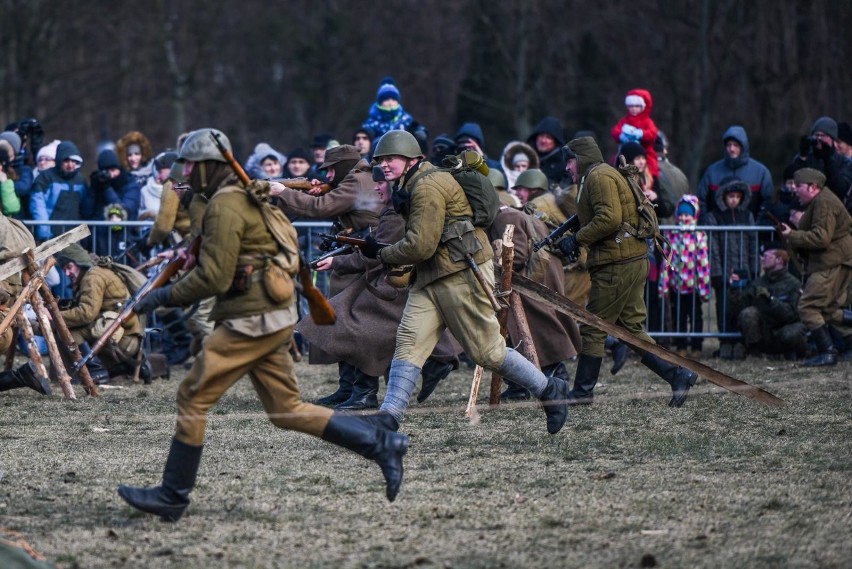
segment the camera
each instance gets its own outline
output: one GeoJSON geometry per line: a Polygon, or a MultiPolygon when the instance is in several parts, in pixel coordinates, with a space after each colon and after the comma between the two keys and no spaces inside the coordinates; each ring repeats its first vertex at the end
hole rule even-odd
{"type": "Polygon", "coordinates": [[[108,170],[97,170],[91,174],[91,185],[96,188],[103,188],[107,187],[110,183],[112,178],[108,170]]]}
{"type": "Polygon", "coordinates": [[[29,140],[31,152],[36,153],[40,149],[43,144],[45,131],[36,118],[28,118],[21,121],[17,126],[17,130],[22,140],[22,148],[26,146],[29,140]]]}

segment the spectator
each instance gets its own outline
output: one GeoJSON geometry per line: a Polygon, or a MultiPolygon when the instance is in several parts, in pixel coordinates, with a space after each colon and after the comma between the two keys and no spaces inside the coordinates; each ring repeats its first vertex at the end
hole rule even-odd
{"type": "Polygon", "coordinates": [[[21,211],[21,203],[15,191],[14,182],[17,175],[11,167],[11,159],[7,149],[0,145],[0,203],[2,203],[2,214],[5,216],[13,216],[21,211]]]}
{"type": "Polygon", "coordinates": [[[516,184],[518,176],[527,169],[539,169],[540,164],[538,154],[531,145],[518,141],[513,141],[508,143],[504,149],[501,159],[501,168],[507,179],[508,186],[512,187],[516,184]]]}
{"type": "MultiPolygon", "coordinates": [[[[748,278],[755,264],[756,242],[755,234],[747,231],[731,230],[719,230],[711,233],[711,282],[716,298],[716,313],[718,330],[723,333],[736,332],[734,314],[727,305],[726,283],[735,273],[741,278],[748,278]]],[[[719,190],[715,193],[716,207],[714,211],[704,217],[705,225],[723,228],[727,226],[752,226],[756,224],[748,203],[752,196],[747,184],[740,180],[723,180],[719,190]]],[[[734,353],[735,342],[729,338],[721,338],[719,356],[723,359],[733,359],[739,354],[734,353]]]]}
{"type": "Polygon", "coordinates": [[[794,249],[806,255],[806,281],[798,306],[799,317],[808,329],[817,348],[817,353],[803,363],[806,367],[837,365],[837,350],[833,344],[829,326],[833,326],[844,338],[845,350],[842,358],[847,361],[852,353],[852,311],[844,310],[852,273],[852,234],[852,216],[840,206],[839,200],[834,193],[825,191],[826,175],[812,168],[802,168],[794,174],[796,196],[800,204],[806,208],[795,231],[786,225],[781,233],[794,249]]]}
{"type": "Polygon", "coordinates": [[[301,148],[296,148],[289,153],[285,166],[284,177],[287,178],[299,178],[307,176],[307,175],[311,168],[311,158],[307,152],[301,148]]]}
{"type": "Polygon", "coordinates": [[[120,138],[116,144],[115,151],[123,168],[137,181],[140,187],[144,185],[152,170],[153,151],[149,140],[140,131],[131,131],[120,138]]]}
{"type": "Polygon", "coordinates": [[[649,171],[654,176],[659,176],[659,169],[657,156],[654,146],[658,133],[658,129],[650,116],[653,106],[652,98],[649,91],[642,89],[629,90],[625,99],[626,113],[611,130],[612,138],[622,146],[630,142],[636,142],[642,145],[646,153],[649,171]]]}
{"type": "Polygon", "coordinates": [[[311,169],[308,176],[318,179],[322,182],[327,182],[324,174],[321,170],[321,166],[325,160],[326,151],[331,148],[339,146],[339,143],[335,140],[331,134],[324,133],[315,136],[309,148],[311,153],[312,159],[311,169]]]}
{"type": "Polygon", "coordinates": [[[471,150],[475,151],[481,155],[490,169],[501,169],[500,164],[496,161],[489,158],[483,149],[484,145],[484,136],[480,124],[469,122],[463,124],[458,130],[454,137],[455,152],[461,152],[464,150],[471,150]]]}
{"type": "MultiPolygon", "coordinates": [[[[671,162],[668,156],[669,141],[663,132],[659,131],[654,146],[657,156],[659,171],[659,180],[660,186],[669,196],[674,203],[678,202],[682,196],[691,193],[691,189],[688,178],[683,171],[671,162]]],[[[662,216],[658,214],[661,223],[672,223],[676,220],[671,216],[662,216]]]]}
{"type": "MultiPolygon", "coordinates": [[[[108,149],[100,151],[97,160],[98,170],[90,175],[90,187],[95,200],[95,212],[102,212],[100,219],[118,222],[137,219],[141,197],[141,191],[138,181],[123,168],[115,151],[108,149]]],[[[135,232],[129,232],[120,224],[96,232],[95,252],[100,255],[118,255],[126,249],[128,236],[135,236],[135,232]]]]}
{"type": "Polygon", "coordinates": [[[454,141],[446,134],[442,133],[434,138],[431,145],[429,157],[429,162],[436,166],[441,167],[444,158],[455,153],[455,148],[454,141]]]}
{"type": "Polygon", "coordinates": [[[362,159],[369,161],[371,160],[372,152],[372,144],[374,137],[372,129],[362,127],[354,132],[352,144],[358,149],[362,159]]]}
{"type": "Polygon", "coordinates": [[[663,263],[659,281],[659,293],[661,297],[668,297],[671,291],[673,298],[673,312],[677,317],[677,331],[681,333],[689,332],[694,335],[690,338],[679,336],[673,340],[678,353],[687,356],[687,345],[691,348],[693,356],[701,355],[703,326],[702,303],[710,299],[710,264],[708,239],[706,233],[694,230],[700,213],[697,196],[686,194],[679,200],[676,210],[676,216],[680,230],[663,232],[672,244],[670,266],[663,263]]]}
{"type": "Polygon", "coordinates": [[[763,202],[770,200],[774,192],[774,188],[771,175],[767,168],[760,162],[750,157],[749,141],[745,129],[741,126],[734,125],[727,129],[722,138],[725,151],[725,157],[709,166],[699,182],[697,190],[702,215],[706,216],[715,210],[719,201],[712,197],[720,188],[724,179],[736,179],[745,183],[750,191],[749,207],[753,215],[757,215],[763,202]]]}
{"type": "Polygon", "coordinates": [[[412,116],[405,111],[402,105],[401,94],[392,77],[385,77],[379,86],[375,102],[370,107],[367,119],[362,123],[362,128],[371,130],[375,138],[378,138],[387,132],[393,130],[408,130],[413,121],[412,116]]]}
{"type": "Polygon", "coordinates": [[[43,171],[51,169],[55,166],[56,154],[56,150],[61,141],[55,140],[45,145],[38,151],[36,160],[37,168],[36,172],[34,174],[34,178],[38,176],[43,171]]]}
{"type": "Polygon", "coordinates": [[[852,126],[846,122],[838,123],[838,132],[837,137],[835,140],[835,148],[837,153],[846,158],[852,160],[852,126]]]}
{"type": "Polygon", "coordinates": [[[789,223],[791,209],[795,201],[794,188],[795,190],[794,173],[799,167],[794,164],[790,164],[784,169],[782,177],[782,183],[773,193],[772,199],[763,203],[757,218],[757,225],[766,226],[773,224],[769,214],[773,215],[779,220],[785,223],[789,223]]]}
{"type": "Polygon", "coordinates": [[[794,165],[800,168],[804,167],[813,168],[825,174],[826,178],[825,186],[838,196],[848,211],[852,212],[852,167],[852,162],[835,151],[835,141],[838,137],[838,125],[831,117],[821,117],[814,122],[809,136],[801,138],[799,153],[793,161],[794,165]]]}
{"type": "Polygon", "coordinates": [[[152,174],[147,179],[145,184],[141,189],[141,196],[138,219],[143,220],[156,219],[162,200],[162,194],[164,189],[164,185],[168,179],[171,171],[171,168],[177,158],[177,153],[172,150],[166,150],[155,157],[153,163],[152,174]]]}
{"type": "Polygon", "coordinates": [[[773,354],[783,354],[789,360],[803,358],[807,349],[806,329],[797,312],[797,306],[801,293],[801,281],[788,272],[789,255],[778,243],[769,243],[761,256],[761,267],[763,274],[751,282],[743,283],[737,274],[732,275],[730,281],[729,299],[732,311],[736,316],[737,325],[743,336],[746,355],[756,356],[762,353],[773,354]]]}
{"type": "MultiPolygon", "coordinates": [[[[29,199],[34,179],[34,174],[32,166],[28,164],[26,150],[21,137],[17,132],[5,131],[0,134],[0,147],[5,147],[9,157],[9,165],[6,169],[13,172],[12,179],[15,193],[20,203],[19,211],[13,216],[19,219],[25,219],[29,217],[29,199]],[[5,141],[9,146],[4,145],[5,141]]],[[[37,140],[34,144],[41,144],[37,140]]]]}
{"type": "MultiPolygon", "coordinates": [[[[56,159],[57,165],[52,169],[43,171],[35,181],[31,193],[31,210],[33,219],[41,221],[52,220],[67,220],[77,222],[82,219],[91,219],[94,201],[90,191],[80,170],[83,162],[80,152],[72,141],[63,141],[57,146],[56,159]]],[[[43,241],[60,234],[64,231],[63,226],[39,225],[35,232],[37,240],[43,241]]]]}
{"type": "Polygon", "coordinates": [[[250,177],[255,178],[261,178],[265,179],[282,177],[283,165],[286,161],[286,157],[264,141],[255,146],[254,152],[246,162],[245,168],[250,177]]]}
{"type": "MultiPolygon", "coordinates": [[[[544,172],[551,184],[558,185],[565,176],[565,161],[562,156],[561,150],[565,143],[564,131],[560,121],[556,117],[548,116],[542,119],[533,130],[527,140],[527,144],[534,148],[537,154],[540,169],[544,172]]],[[[531,164],[527,167],[535,167],[531,164]]]]}

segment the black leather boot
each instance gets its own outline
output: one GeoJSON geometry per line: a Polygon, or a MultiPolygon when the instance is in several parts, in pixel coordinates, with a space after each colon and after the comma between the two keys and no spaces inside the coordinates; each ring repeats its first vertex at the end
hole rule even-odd
{"type": "Polygon", "coordinates": [[[817,354],[805,360],[802,365],[806,367],[813,367],[832,366],[837,364],[838,359],[836,346],[834,346],[830,331],[827,325],[824,325],[811,331],[811,336],[816,346],[817,354]]]}
{"type": "Polygon", "coordinates": [[[628,344],[617,339],[611,349],[611,353],[613,358],[613,364],[610,371],[613,376],[621,370],[626,362],[629,350],[628,344]]]}
{"type": "Polygon", "coordinates": [[[386,428],[374,421],[360,416],[334,413],[331,417],[322,437],[324,440],[353,451],[368,459],[372,460],[380,466],[386,482],[386,495],[389,501],[394,502],[403,480],[403,457],[406,453],[409,445],[408,435],[398,433],[386,428]]]}
{"type": "Polygon", "coordinates": [[[685,402],[688,390],[694,385],[698,377],[696,373],[686,368],[673,365],[658,357],[649,353],[645,353],[641,359],[641,363],[647,367],[670,384],[673,392],[673,396],[669,403],[669,407],[681,407],[685,402]]]}
{"type": "Polygon", "coordinates": [[[174,438],[171,447],[164,470],[162,482],[160,486],[149,488],[140,488],[121,485],[118,489],[118,494],[129,504],[138,510],[160,516],[162,520],[171,522],[178,521],[190,503],[189,495],[194,487],[203,447],[188,445],[174,438]]]}
{"type": "Polygon", "coordinates": [[[419,404],[424,402],[432,393],[440,381],[444,380],[454,369],[453,363],[444,363],[428,358],[421,370],[422,378],[421,388],[416,398],[419,404]]]}
{"type": "Polygon", "coordinates": [[[352,392],[349,398],[345,401],[337,405],[334,409],[352,411],[378,408],[378,402],[377,397],[379,385],[379,378],[375,376],[370,376],[358,369],[355,369],[355,380],[352,386],[352,392]]]}
{"type": "Polygon", "coordinates": [[[590,405],[593,401],[593,391],[598,379],[603,358],[584,354],[580,354],[575,375],[574,386],[570,391],[568,395],[568,401],[569,405],[590,405]]]}
{"type": "Polygon", "coordinates": [[[547,378],[547,385],[539,398],[546,414],[546,423],[547,429],[550,434],[556,434],[560,431],[567,419],[569,414],[568,409],[568,383],[557,377],[551,376],[547,378]]]}
{"type": "MultiPolygon", "coordinates": [[[[98,356],[94,356],[86,365],[93,383],[100,385],[107,384],[110,378],[110,373],[103,364],[102,360],[98,356]]],[[[85,357],[91,352],[91,348],[87,342],[83,342],[78,346],[82,356],[85,357]]],[[[80,382],[76,378],[74,382],[80,382]]]]}
{"type": "Polygon", "coordinates": [[[333,407],[348,400],[352,394],[353,386],[355,380],[357,369],[353,366],[344,362],[339,362],[338,366],[339,370],[339,386],[336,392],[321,398],[314,402],[318,405],[333,407]]]}
{"type": "Polygon", "coordinates": [[[27,387],[36,391],[41,394],[46,395],[51,394],[51,387],[48,378],[38,375],[34,366],[31,361],[24,364],[15,370],[0,373],[0,392],[23,387],[27,387]]]}

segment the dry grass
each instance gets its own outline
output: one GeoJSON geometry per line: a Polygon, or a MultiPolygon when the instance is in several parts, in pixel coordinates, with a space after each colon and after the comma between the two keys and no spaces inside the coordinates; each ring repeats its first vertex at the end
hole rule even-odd
{"type": "MultiPolygon", "coordinates": [[[[546,434],[543,413],[532,404],[484,411],[480,425],[471,427],[463,417],[471,371],[454,372],[425,405],[412,407],[403,428],[411,437],[404,485],[396,504],[386,503],[379,468],[357,456],[306,436],[277,430],[267,422],[247,380],[239,383],[212,413],[198,485],[186,517],[174,525],[132,511],[114,493],[117,483],[158,484],[173,427],[175,380],[105,391],[102,398],[68,402],[19,390],[0,395],[0,434],[2,438],[0,524],[21,533],[36,549],[64,567],[844,567],[852,556],[852,482],[850,364],[820,371],[760,360],[733,364],[716,360],[709,363],[787,399],[785,409],[769,409],[700,382],[684,409],[668,409],[668,386],[652,378],[643,367],[630,364],[614,379],[604,370],[597,405],[574,411],[567,427],[554,438],[546,434]]],[[[333,390],[336,368],[297,366],[306,400],[333,390]]]]}

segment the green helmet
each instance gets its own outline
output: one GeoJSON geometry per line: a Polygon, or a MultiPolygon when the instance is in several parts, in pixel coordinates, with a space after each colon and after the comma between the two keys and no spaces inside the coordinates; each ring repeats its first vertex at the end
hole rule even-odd
{"type": "Polygon", "coordinates": [[[185,161],[199,162],[207,160],[212,160],[227,163],[225,159],[217,146],[212,135],[215,133],[228,151],[232,153],[232,148],[229,140],[227,136],[219,130],[211,128],[203,128],[194,131],[187,137],[180,149],[178,160],[185,161]]]}
{"type": "Polygon", "coordinates": [[[408,158],[416,158],[424,156],[415,137],[411,133],[401,130],[391,130],[383,135],[379,140],[373,154],[374,159],[386,156],[402,156],[408,158]]]}
{"type": "Polygon", "coordinates": [[[499,170],[495,169],[489,169],[488,178],[491,182],[495,189],[507,189],[507,183],[505,175],[499,170]]]}
{"type": "Polygon", "coordinates": [[[548,180],[545,174],[539,169],[527,169],[520,174],[517,179],[513,188],[520,187],[532,189],[539,189],[546,192],[549,188],[548,180]]]}

